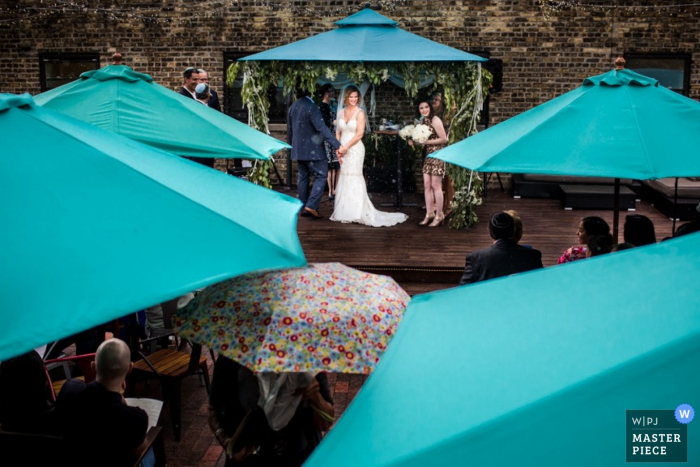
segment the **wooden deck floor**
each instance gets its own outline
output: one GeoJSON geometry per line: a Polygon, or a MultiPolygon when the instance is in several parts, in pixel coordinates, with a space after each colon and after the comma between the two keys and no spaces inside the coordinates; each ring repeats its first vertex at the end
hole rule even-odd
{"type": "MultiPolygon", "coordinates": [[[[455,270],[458,277],[450,282],[413,282],[409,274],[398,282],[411,294],[455,286],[463,267],[465,254],[473,249],[487,246],[491,243],[485,222],[472,229],[458,231],[442,227],[433,229],[416,226],[425,213],[420,207],[403,209],[410,217],[408,222],[392,228],[373,228],[352,224],[340,224],[327,220],[332,209],[327,201],[320,209],[326,218],[318,221],[300,217],[298,224],[299,236],[309,262],[339,261],[349,265],[367,268],[396,269],[395,276],[415,268],[425,276],[426,269],[455,270]]],[[[599,215],[612,224],[612,211],[563,211],[558,200],[514,199],[496,190],[490,192],[479,212],[481,219],[487,219],[492,212],[505,209],[516,209],[523,218],[525,234],[522,241],[543,251],[545,267],[554,265],[562,252],[576,241],[576,232],[580,218],[587,215],[599,215]]],[[[226,457],[207,424],[207,395],[197,378],[188,378],[183,385],[182,442],[174,442],[167,404],[160,423],[163,427],[168,464],[173,467],[223,467],[226,457]]],[[[336,421],[360,389],[366,378],[362,375],[328,374],[333,395],[336,421]]],[[[654,221],[658,240],[670,234],[670,221],[646,203],[637,203],[637,212],[648,216],[654,221]]],[[[160,398],[160,388],[157,381],[137,396],[160,398]]],[[[374,195],[373,201],[378,202],[392,200],[392,196],[374,195]]],[[[407,195],[405,200],[423,203],[420,197],[407,195]]],[[[447,276],[434,271],[435,280],[444,280],[447,276]]],[[[623,221],[626,213],[621,212],[623,221]]]]}
{"type": "MultiPolygon", "coordinates": [[[[457,283],[443,283],[454,279],[464,266],[465,255],[472,250],[486,247],[492,243],[488,233],[487,219],[496,211],[511,209],[518,211],[524,223],[524,235],[521,243],[530,245],[542,251],[544,267],[556,265],[563,251],[577,242],[576,232],[581,218],[590,215],[600,216],[612,226],[613,210],[581,210],[565,211],[557,199],[515,199],[495,188],[489,192],[478,212],[481,222],[472,229],[458,230],[445,227],[433,228],[421,227],[417,225],[424,215],[422,195],[404,195],[404,201],[417,203],[419,206],[400,209],[410,216],[406,223],[388,228],[374,228],[356,224],[344,224],[327,220],[333,210],[329,201],[322,202],[320,211],[325,217],[319,220],[303,217],[299,218],[298,233],[307,258],[309,262],[338,262],[368,270],[375,269],[393,276],[413,294],[453,286],[457,283]],[[411,278],[411,270],[426,272],[420,279],[411,278]],[[435,271],[434,280],[426,279],[431,269],[435,271]],[[453,271],[441,276],[437,271],[453,271]]],[[[636,212],[647,216],[654,222],[658,241],[671,234],[671,221],[647,203],[638,201],[636,212]]],[[[375,204],[394,200],[394,196],[375,194],[372,199],[375,204]]],[[[628,211],[620,211],[620,232],[628,211]]],[[[396,210],[391,207],[382,207],[386,211],[396,210]]]]}

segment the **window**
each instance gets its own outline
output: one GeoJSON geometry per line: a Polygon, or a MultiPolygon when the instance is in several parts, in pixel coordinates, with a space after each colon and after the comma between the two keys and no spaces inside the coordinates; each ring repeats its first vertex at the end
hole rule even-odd
{"type": "MultiPolygon", "coordinates": [[[[241,91],[243,79],[241,74],[239,73],[232,87],[225,83],[225,108],[228,115],[244,123],[248,124],[248,111],[244,106],[241,96],[241,91]]],[[[291,96],[284,97],[282,85],[280,82],[277,86],[268,88],[268,98],[270,102],[270,108],[268,113],[269,123],[286,123],[287,117],[288,109],[292,102],[291,96]]],[[[230,53],[225,53],[224,58],[225,70],[228,70],[229,66],[246,55],[230,53]]]]}
{"type": "Polygon", "coordinates": [[[689,94],[690,54],[639,54],[629,53],[625,54],[626,68],[647,76],[657,79],[660,85],[686,96],[689,94]]]}
{"type": "Polygon", "coordinates": [[[100,68],[99,53],[48,53],[39,55],[40,65],[40,71],[41,91],[44,92],[76,80],[84,72],[100,68]]]}

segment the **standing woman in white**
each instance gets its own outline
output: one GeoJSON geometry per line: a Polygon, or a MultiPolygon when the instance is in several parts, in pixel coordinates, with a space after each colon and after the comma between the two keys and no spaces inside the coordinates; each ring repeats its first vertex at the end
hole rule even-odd
{"type": "Polygon", "coordinates": [[[365,150],[362,140],[366,123],[366,117],[358,88],[352,85],[345,87],[341,93],[337,121],[336,137],[347,150],[347,153],[338,157],[341,167],[336,194],[334,210],[330,220],[348,223],[359,223],[375,227],[392,226],[405,221],[409,217],[402,213],[388,213],[376,210],[367,195],[366,183],[363,174],[363,166],[365,150]]]}

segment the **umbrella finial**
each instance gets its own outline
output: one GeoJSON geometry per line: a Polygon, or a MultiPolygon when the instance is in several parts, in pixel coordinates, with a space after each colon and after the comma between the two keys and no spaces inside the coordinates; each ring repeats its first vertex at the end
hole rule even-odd
{"type": "Polygon", "coordinates": [[[115,52],[112,57],[113,63],[115,65],[121,65],[122,56],[123,55],[118,52],[115,52]]]}
{"type": "Polygon", "coordinates": [[[622,55],[620,55],[614,60],[615,70],[620,70],[625,69],[625,67],[626,61],[622,55]]]}

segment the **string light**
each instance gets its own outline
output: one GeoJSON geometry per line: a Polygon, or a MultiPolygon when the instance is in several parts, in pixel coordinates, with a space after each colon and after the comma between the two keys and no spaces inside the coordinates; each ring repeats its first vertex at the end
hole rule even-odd
{"type": "MultiPolygon", "coordinates": [[[[42,2],[34,6],[19,6],[0,8],[0,23],[18,24],[40,20],[54,20],[60,17],[83,15],[99,15],[110,21],[140,20],[149,24],[170,24],[176,26],[190,25],[197,21],[223,17],[224,13],[232,8],[236,10],[265,8],[274,11],[289,11],[299,16],[318,17],[319,9],[312,6],[306,6],[309,2],[270,0],[205,0],[194,3],[183,2],[175,7],[173,4],[163,7],[92,7],[88,3],[56,1],[52,3],[42,2]]],[[[327,17],[342,16],[358,12],[365,3],[352,1],[336,2],[341,5],[324,6],[323,15],[327,17]]],[[[371,4],[374,9],[392,11],[407,4],[408,0],[374,0],[371,4]]]]}
{"type": "Polygon", "coordinates": [[[673,17],[691,14],[696,17],[700,12],[700,2],[675,2],[662,4],[646,5],[623,5],[607,3],[603,4],[580,0],[541,0],[539,3],[544,15],[548,19],[565,11],[572,10],[581,10],[585,12],[602,13],[604,14],[610,11],[620,16],[627,17],[673,17]]]}
{"type": "MultiPolygon", "coordinates": [[[[56,0],[47,3],[43,1],[33,6],[21,6],[17,3],[12,7],[0,8],[0,24],[9,24],[14,25],[43,20],[53,21],[62,18],[90,15],[97,15],[113,22],[121,22],[138,20],[146,24],[164,24],[176,26],[190,26],[201,20],[219,18],[232,9],[236,11],[253,10],[263,8],[273,11],[288,11],[300,17],[304,16],[319,18],[319,7],[311,2],[290,0],[203,0],[195,3],[183,2],[175,2],[159,7],[93,7],[88,3],[56,0]]],[[[621,17],[673,17],[687,15],[700,16],[700,1],[683,2],[679,1],[666,4],[643,5],[624,5],[578,0],[539,0],[539,6],[546,18],[558,15],[565,11],[574,10],[603,14],[612,11],[621,17]]],[[[345,16],[359,11],[365,3],[359,0],[340,0],[324,6],[323,16],[330,18],[345,16]]],[[[373,8],[391,12],[408,4],[408,0],[372,0],[371,4],[373,8]]]]}

